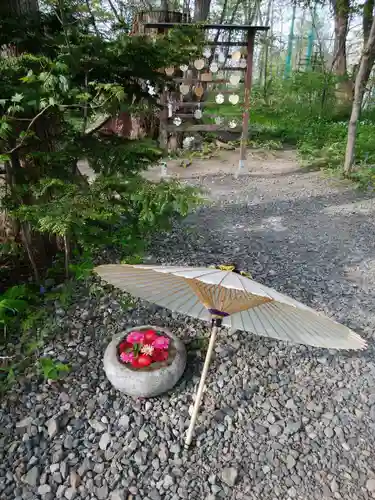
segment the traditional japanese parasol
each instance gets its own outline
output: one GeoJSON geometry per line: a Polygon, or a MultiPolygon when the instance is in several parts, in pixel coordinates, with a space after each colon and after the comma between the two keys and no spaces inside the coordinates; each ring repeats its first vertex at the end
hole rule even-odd
{"type": "Polygon", "coordinates": [[[367,343],[357,334],[348,328],[318,313],[312,309],[249,278],[236,270],[234,266],[221,266],[217,268],[172,267],[171,266],[123,265],[100,265],[95,270],[102,278],[111,284],[133,295],[174,311],[199,319],[212,322],[212,331],[190,423],[185,442],[186,448],[191,444],[194,428],[198,413],[207,374],[218,330],[223,326],[279,340],[319,347],[338,349],[364,349],[367,343]]]}

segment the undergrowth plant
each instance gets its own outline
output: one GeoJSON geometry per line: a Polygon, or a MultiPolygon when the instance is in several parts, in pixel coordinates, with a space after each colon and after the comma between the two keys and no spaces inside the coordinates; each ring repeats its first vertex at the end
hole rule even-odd
{"type": "MultiPolygon", "coordinates": [[[[168,228],[172,218],[184,215],[199,202],[199,193],[176,182],[151,183],[144,178],[143,171],[160,158],[162,153],[152,140],[132,141],[122,138],[105,136],[100,132],[109,117],[124,113],[136,119],[141,114],[153,117],[159,112],[158,97],[161,90],[172,83],[162,68],[186,64],[200,50],[202,31],[189,26],[170,30],[164,37],[130,36],[126,26],[112,25],[110,37],[93,29],[92,21],[75,1],[59,2],[41,0],[41,13],[37,16],[26,13],[18,18],[11,13],[0,20],[0,45],[4,48],[0,55],[0,163],[5,182],[1,184],[0,203],[4,216],[0,221],[1,260],[13,248],[17,248],[19,258],[29,261],[36,289],[27,289],[28,296],[11,297],[5,294],[16,292],[12,288],[1,297],[0,315],[3,327],[7,330],[0,347],[6,366],[6,377],[13,378],[29,357],[35,361],[34,352],[39,353],[45,337],[49,335],[45,314],[54,300],[68,307],[74,290],[74,280],[87,283],[94,262],[106,249],[113,249],[124,258],[143,251],[155,231],[168,228]],[[55,281],[68,280],[62,288],[44,289],[52,263],[58,263],[55,281]],[[77,161],[85,158],[97,175],[92,183],[78,170],[77,161]]],[[[44,359],[38,368],[45,375],[58,375],[63,369],[44,359]]],[[[98,292],[90,285],[89,293],[94,295],[98,292]]]]}
{"type": "MultiPolygon", "coordinates": [[[[334,75],[318,71],[309,71],[305,72],[293,72],[288,80],[275,77],[269,82],[265,94],[264,89],[255,87],[252,96],[250,118],[250,139],[256,144],[273,143],[296,147],[302,166],[330,169],[340,172],[343,167],[348,129],[348,122],[350,109],[341,106],[337,101],[335,93],[336,79],[334,75]]],[[[351,175],[352,179],[361,187],[366,187],[374,181],[373,168],[375,164],[375,119],[374,113],[370,110],[364,112],[358,128],[356,147],[356,161],[357,167],[351,175]]]]}

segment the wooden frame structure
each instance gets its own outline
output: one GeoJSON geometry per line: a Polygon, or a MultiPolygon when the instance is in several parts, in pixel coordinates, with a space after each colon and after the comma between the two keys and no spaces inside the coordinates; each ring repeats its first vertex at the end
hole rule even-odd
{"type": "MultiPolygon", "coordinates": [[[[244,93],[243,106],[242,127],[233,128],[229,128],[225,125],[203,124],[187,124],[182,126],[170,125],[168,122],[168,115],[166,97],[162,98],[162,103],[163,108],[160,119],[160,131],[159,138],[161,147],[166,149],[168,142],[168,133],[173,132],[224,131],[228,130],[241,132],[241,144],[240,151],[239,170],[243,169],[245,165],[248,134],[250,106],[250,96],[252,83],[253,63],[254,46],[255,36],[258,31],[266,31],[270,28],[263,26],[256,26],[232,24],[205,24],[197,26],[201,29],[206,30],[233,31],[240,31],[246,33],[246,39],[241,41],[207,41],[206,45],[229,47],[247,47],[246,64],[246,68],[240,68],[224,67],[220,70],[241,70],[245,72],[244,83],[244,93]]],[[[174,27],[191,26],[191,24],[183,23],[157,22],[159,23],[146,23],[144,28],[151,28],[166,31],[174,27]]],[[[197,102],[183,102],[183,107],[192,107],[197,105],[197,102]]],[[[221,81],[216,80],[212,83],[230,83],[225,80],[221,81]]],[[[208,103],[202,102],[202,107],[207,106],[208,103]]],[[[182,80],[180,78],[175,78],[176,83],[182,80]]],[[[211,82],[204,82],[208,84],[211,82]]]]}

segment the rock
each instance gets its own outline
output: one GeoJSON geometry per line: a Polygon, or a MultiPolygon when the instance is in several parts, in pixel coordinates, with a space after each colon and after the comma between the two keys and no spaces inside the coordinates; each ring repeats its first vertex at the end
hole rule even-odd
{"type": "Polygon", "coordinates": [[[292,455],[288,455],[286,460],[286,464],[289,471],[290,470],[295,466],[296,462],[293,456],[292,455]]]}
{"type": "Polygon", "coordinates": [[[222,470],[221,477],[223,482],[229,486],[232,487],[236,484],[238,473],[237,469],[236,469],[232,467],[226,467],[222,470]]]}
{"type": "Polygon", "coordinates": [[[81,478],[84,477],[87,472],[92,470],[92,464],[91,460],[87,457],[86,456],[77,471],[78,474],[81,478]]]}
{"type": "Polygon", "coordinates": [[[47,429],[50,439],[52,439],[58,434],[59,430],[58,422],[56,418],[51,418],[46,422],[47,429]]]}
{"type": "Polygon", "coordinates": [[[169,455],[168,450],[164,449],[166,448],[161,448],[161,449],[158,454],[158,456],[161,462],[166,462],[168,459],[169,455]]]}
{"type": "Polygon", "coordinates": [[[144,462],[142,453],[139,451],[137,451],[134,455],[134,459],[136,463],[138,466],[143,464],[144,462]]]}
{"type": "Polygon", "coordinates": [[[64,494],[67,486],[61,485],[57,488],[56,493],[56,498],[61,499],[59,498],[63,498],[65,496],[64,494]]]}
{"type": "Polygon", "coordinates": [[[33,418],[29,416],[16,423],[16,429],[24,430],[25,429],[29,427],[33,422],[33,418]]]}
{"type": "Polygon", "coordinates": [[[65,437],[64,442],[64,448],[68,450],[72,449],[74,445],[73,437],[69,434],[65,437]]]}
{"type": "Polygon", "coordinates": [[[68,488],[67,488],[64,495],[67,500],[74,500],[76,497],[77,496],[77,492],[74,488],[70,487],[68,488]]]}
{"type": "Polygon", "coordinates": [[[109,500],[127,500],[126,498],[125,491],[123,490],[115,490],[117,491],[113,491],[110,495],[109,500]]]}
{"type": "Polygon", "coordinates": [[[96,487],[95,493],[98,499],[101,500],[108,500],[108,488],[105,484],[104,486],[97,488],[96,487]]]}
{"type": "Polygon", "coordinates": [[[101,433],[107,430],[107,426],[103,424],[103,423],[96,420],[89,420],[89,423],[92,428],[98,433],[101,433]]]}
{"type": "Polygon", "coordinates": [[[277,358],[274,356],[270,355],[268,359],[269,364],[272,369],[276,370],[278,366],[277,358]]]}
{"type": "Polygon", "coordinates": [[[130,419],[128,415],[122,415],[119,420],[118,425],[121,427],[125,428],[126,431],[129,427],[130,423],[130,419]]]}
{"type": "Polygon", "coordinates": [[[70,486],[75,489],[79,488],[78,487],[81,483],[81,479],[79,475],[75,471],[71,471],[70,474],[70,486]]]}
{"type": "Polygon", "coordinates": [[[269,429],[269,433],[272,437],[276,437],[280,435],[282,432],[282,428],[277,424],[272,424],[274,425],[270,425],[269,429]]]}
{"type": "Polygon", "coordinates": [[[37,466],[33,466],[22,478],[23,482],[33,487],[37,486],[38,482],[39,482],[40,474],[39,468],[37,466]]]}
{"type": "Polygon", "coordinates": [[[368,479],[366,483],[366,489],[372,493],[373,492],[375,492],[375,479],[368,479]]]}
{"type": "Polygon", "coordinates": [[[157,489],[153,488],[148,494],[150,500],[162,500],[162,498],[157,489]]]}
{"type": "Polygon", "coordinates": [[[102,434],[101,438],[99,442],[99,448],[102,450],[106,450],[110,444],[111,440],[111,438],[110,434],[106,432],[107,433],[102,434]]]}
{"type": "Polygon", "coordinates": [[[170,475],[168,474],[164,476],[163,484],[163,488],[165,489],[169,489],[174,483],[175,482],[173,477],[170,475]]]}
{"type": "Polygon", "coordinates": [[[327,426],[324,430],[324,433],[327,438],[332,438],[334,436],[334,432],[332,428],[328,427],[327,426]]]}
{"type": "Polygon", "coordinates": [[[147,437],[149,437],[147,432],[142,428],[139,432],[138,437],[139,441],[143,443],[144,442],[149,438],[147,437]]]}
{"type": "Polygon", "coordinates": [[[39,495],[43,496],[51,492],[52,490],[51,486],[48,485],[48,484],[44,484],[40,486],[39,486],[37,491],[39,495]]]}
{"type": "Polygon", "coordinates": [[[284,429],[284,432],[289,435],[294,434],[300,430],[301,426],[301,421],[288,421],[284,429]]]}

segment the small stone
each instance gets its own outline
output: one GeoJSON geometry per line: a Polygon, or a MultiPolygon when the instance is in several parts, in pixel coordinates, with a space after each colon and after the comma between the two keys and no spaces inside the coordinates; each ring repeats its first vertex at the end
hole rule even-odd
{"type": "Polygon", "coordinates": [[[117,490],[112,492],[109,498],[109,500],[126,500],[125,492],[120,490],[117,490]]]}
{"type": "Polygon", "coordinates": [[[139,432],[138,434],[138,438],[142,443],[146,441],[148,438],[149,437],[147,432],[142,428],[139,432]]]}
{"type": "Polygon", "coordinates": [[[33,421],[32,417],[29,416],[16,423],[16,428],[21,430],[26,428],[30,426],[33,422],[33,421]]]}
{"type": "Polygon", "coordinates": [[[296,462],[293,456],[292,455],[288,455],[286,460],[286,464],[289,471],[290,470],[295,466],[296,462]]]}
{"type": "Polygon", "coordinates": [[[225,483],[232,488],[235,484],[237,479],[238,473],[237,469],[236,469],[232,467],[227,467],[222,470],[222,472],[221,477],[224,483],[225,483]]]}
{"type": "Polygon", "coordinates": [[[38,494],[42,496],[47,494],[51,492],[52,491],[51,486],[48,485],[48,484],[44,484],[38,487],[38,494]]]}
{"type": "Polygon", "coordinates": [[[89,420],[89,423],[92,428],[98,433],[100,433],[104,432],[107,428],[107,426],[100,422],[96,420],[89,420]]]}
{"type": "Polygon", "coordinates": [[[375,492],[375,479],[369,479],[368,481],[367,479],[366,486],[367,490],[371,492],[375,492]]]}
{"type": "Polygon", "coordinates": [[[269,364],[272,369],[277,369],[278,365],[277,358],[274,356],[270,355],[268,360],[269,364]]]}
{"type": "Polygon", "coordinates": [[[99,442],[99,448],[104,451],[107,449],[111,441],[111,437],[109,433],[105,432],[107,433],[102,434],[101,438],[99,442]]]}
{"type": "Polygon", "coordinates": [[[57,489],[56,492],[56,498],[60,499],[61,498],[64,496],[65,491],[66,487],[64,485],[60,485],[57,489]]]}
{"type": "Polygon", "coordinates": [[[70,474],[70,484],[72,488],[77,489],[81,482],[81,479],[79,475],[75,471],[71,471],[70,474]]]}
{"type": "Polygon", "coordinates": [[[288,421],[284,430],[285,433],[290,435],[294,434],[300,430],[301,426],[301,421],[288,421]]]}
{"type": "Polygon", "coordinates": [[[168,451],[166,449],[162,448],[161,449],[158,454],[158,456],[161,462],[166,462],[168,459],[168,451]]]}
{"type": "Polygon", "coordinates": [[[87,472],[92,470],[92,464],[91,460],[87,457],[86,457],[80,466],[77,471],[79,476],[82,478],[87,472]]]}
{"type": "Polygon", "coordinates": [[[61,475],[60,472],[54,472],[52,475],[52,481],[58,484],[62,484],[63,480],[61,475]]]}
{"type": "Polygon", "coordinates": [[[108,500],[108,487],[105,485],[99,488],[96,488],[96,495],[99,500],[108,500]]]}
{"type": "Polygon", "coordinates": [[[72,436],[68,434],[65,438],[64,441],[64,448],[69,450],[73,448],[73,438],[72,436]]]}
{"type": "Polygon", "coordinates": [[[181,447],[178,443],[174,443],[170,448],[171,453],[178,454],[181,452],[181,447]]]}
{"type": "Polygon", "coordinates": [[[59,430],[57,418],[50,418],[52,419],[48,420],[46,424],[48,433],[50,438],[51,439],[52,439],[57,435],[59,430]]]}
{"type": "Polygon", "coordinates": [[[60,464],[58,463],[53,463],[55,464],[51,464],[50,468],[50,472],[53,473],[59,471],[60,468],[60,464]]]}
{"type": "Polygon", "coordinates": [[[332,428],[328,427],[327,426],[324,430],[324,433],[327,438],[332,438],[334,434],[334,432],[332,428]]]}
{"type": "Polygon", "coordinates": [[[152,500],[162,500],[162,498],[159,493],[157,489],[155,488],[148,493],[149,498],[152,500]]]}
{"type": "Polygon", "coordinates": [[[289,399],[286,403],[286,408],[291,409],[295,409],[297,408],[293,400],[294,399],[289,399]]]}
{"type": "Polygon", "coordinates": [[[137,451],[134,455],[134,459],[136,463],[138,466],[143,464],[143,462],[144,462],[142,453],[139,451],[137,451]]]}
{"type": "Polygon", "coordinates": [[[331,491],[333,492],[337,492],[339,489],[338,483],[337,483],[336,479],[333,479],[330,484],[331,491]]]}
{"type": "Polygon", "coordinates": [[[72,500],[76,497],[77,493],[75,489],[71,487],[69,488],[67,488],[65,492],[65,498],[68,500],[72,500]]]}
{"type": "Polygon", "coordinates": [[[269,432],[272,437],[276,437],[280,435],[282,432],[282,430],[280,426],[276,424],[274,424],[269,427],[269,432]]]}
{"type": "Polygon", "coordinates": [[[60,471],[61,475],[63,478],[64,480],[67,476],[68,472],[68,467],[66,462],[61,462],[60,465],[60,471]]]}
{"type": "Polygon", "coordinates": [[[267,420],[270,424],[274,424],[276,420],[276,419],[273,413],[271,411],[267,416],[267,420]]]}
{"type": "Polygon", "coordinates": [[[121,427],[128,429],[130,424],[130,419],[128,415],[124,415],[120,417],[118,424],[121,427]]]}
{"type": "Polygon", "coordinates": [[[163,488],[166,489],[170,488],[174,483],[174,478],[170,475],[166,474],[168,475],[164,476],[163,484],[163,488]]]}
{"type": "Polygon", "coordinates": [[[35,487],[38,483],[40,475],[39,469],[37,466],[33,466],[22,478],[23,482],[31,486],[35,487]]]}

